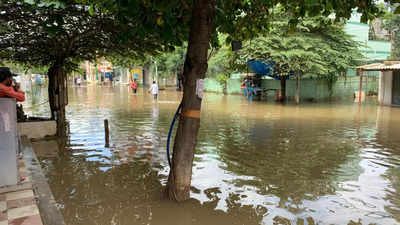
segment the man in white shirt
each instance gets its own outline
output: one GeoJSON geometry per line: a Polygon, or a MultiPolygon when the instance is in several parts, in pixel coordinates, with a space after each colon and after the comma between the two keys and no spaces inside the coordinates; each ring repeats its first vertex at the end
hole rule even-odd
{"type": "Polygon", "coordinates": [[[158,86],[154,80],[153,83],[150,88],[149,91],[149,93],[152,93],[154,97],[154,100],[157,100],[158,94],[158,86]]]}

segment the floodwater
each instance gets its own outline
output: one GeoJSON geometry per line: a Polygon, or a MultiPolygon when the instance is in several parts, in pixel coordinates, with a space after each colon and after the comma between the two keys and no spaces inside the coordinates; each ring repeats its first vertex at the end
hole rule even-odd
{"type": "MultiPolygon", "coordinates": [[[[193,171],[191,200],[179,204],[168,201],[163,196],[169,170],[165,150],[168,129],[181,97],[180,93],[173,91],[161,91],[158,102],[153,101],[151,96],[142,90],[135,96],[125,87],[81,87],[69,89],[68,118],[70,122],[70,136],[58,152],[50,151],[38,152],[42,166],[54,195],[68,225],[191,225],[314,224],[400,224],[400,108],[378,107],[373,103],[364,105],[360,108],[355,103],[306,103],[300,106],[290,105],[283,106],[272,102],[248,102],[241,96],[225,96],[214,94],[206,94],[203,101],[202,118],[193,171]],[[111,148],[104,148],[104,118],[110,121],[111,148]]],[[[48,105],[31,108],[33,115],[47,114],[48,105]]]]}

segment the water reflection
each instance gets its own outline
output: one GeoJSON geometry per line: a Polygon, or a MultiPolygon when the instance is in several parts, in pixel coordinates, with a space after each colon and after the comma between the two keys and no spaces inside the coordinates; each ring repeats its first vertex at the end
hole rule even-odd
{"type": "Polygon", "coordinates": [[[400,108],[388,108],[379,108],[377,115],[377,132],[375,145],[380,151],[378,152],[374,151],[375,154],[372,162],[378,167],[383,167],[388,169],[382,175],[389,183],[385,190],[385,200],[391,204],[385,204],[385,210],[398,221],[400,221],[400,137],[398,134],[400,131],[400,117],[398,116],[400,112],[400,108]]]}
{"type": "Polygon", "coordinates": [[[135,96],[125,87],[83,87],[70,90],[70,103],[68,110],[71,134],[66,147],[61,147],[56,156],[43,154],[40,158],[54,194],[69,225],[82,224],[280,224],[395,224],[400,222],[400,162],[400,139],[397,134],[400,130],[400,110],[392,108],[378,108],[374,105],[365,105],[360,108],[352,104],[314,104],[298,106],[243,101],[240,96],[224,96],[207,94],[203,104],[202,121],[193,170],[192,199],[185,203],[177,204],[164,200],[163,193],[169,170],[165,154],[165,143],[169,125],[180,99],[180,93],[164,91],[160,93],[158,102],[153,102],[152,97],[141,89],[135,96]],[[110,121],[111,147],[105,149],[103,121],[106,117],[110,121]]]}

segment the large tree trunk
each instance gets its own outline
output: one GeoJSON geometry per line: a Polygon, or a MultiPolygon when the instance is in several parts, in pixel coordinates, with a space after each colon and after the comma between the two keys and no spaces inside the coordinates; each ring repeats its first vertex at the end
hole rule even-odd
{"type": "Polygon", "coordinates": [[[229,94],[227,92],[227,82],[226,80],[223,84],[223,94],[225,95],[229,94]]]}
{"type": "Polygon", "coordinates": [[[48,87],[49,101],[51,112],[51,118],[57,122],[57,136],[61,137],[66,135],[66,126],[65,107],[68,103],[67,83],[66,74],[62,66],[52,66],[48,71],[49,84],[48,87]]]}
{"type": "Polygon", "coordinates": [[[297,72],[296,74],[296,95],[295,99],[297,105],[298,104],[300,103],[300,76],[297,72]]]}
{"type": "Polygon", "coordinates": [[[214,9],[213,0],[195,0],[192,12],[191,28],[187,53],[184,66],[184,87],[182,111],[174,144],[174,150],[173,154],[172,167],[170,171],[167,188],[168,195],[171,200],[182,201],[189,199],[192,173],[192,168],[198,131],[200,127],[200,112],[202,99],[196,95],[196,80],[204,78],[208,67],[207,60],[207,55],[211,38],[213,17],[214,9]]]}
{"type": "Polygon", "coordinates": [[[280,81],[281,88],[280,91],[280,97],[279,101],[281,102],[285,102],[286,100],[286,77],[282,77],[280,81]]]}
{"type": "Polygon", "coordinates": [[[151,84],[152,82],[150,78],[150,65],[148,64],[143,67],[143,86],[144,88],[148,88],[151,84]]]}

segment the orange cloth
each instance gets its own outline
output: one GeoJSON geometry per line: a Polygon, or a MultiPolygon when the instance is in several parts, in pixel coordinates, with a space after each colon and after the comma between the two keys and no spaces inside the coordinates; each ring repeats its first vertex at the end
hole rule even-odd
{"type": "Polygon", "coordinates": [[[25,93],[22,91],[15,91],[13,87],[4,85],[5,84],[0,83],[0,98],[3,97],[11,98],[15,98],[17,101],[21,102],[25,101],[25,93]]]}

